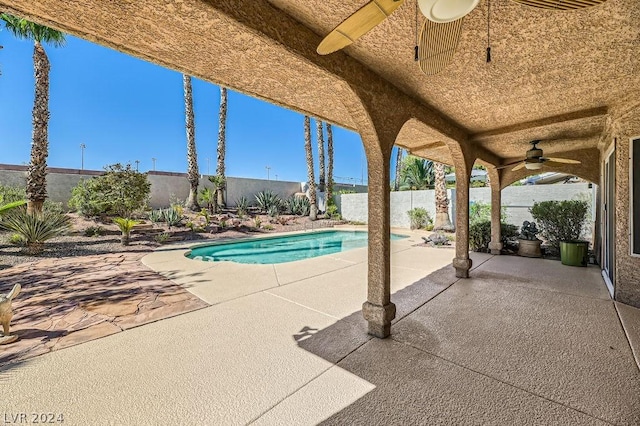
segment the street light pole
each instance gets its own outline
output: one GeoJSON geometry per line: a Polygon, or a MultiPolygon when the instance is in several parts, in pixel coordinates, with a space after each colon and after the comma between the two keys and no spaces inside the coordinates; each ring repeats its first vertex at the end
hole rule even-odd
{"type": "Polygon", "coordinates": [[[206,158],[207,162],[207,175],[210,175],[210,158],[208,157],[206,158]]]}
{"type": "Polygon", "coordinates": [[[156,158],[152,158],[153,166],[153,171],[156,171],[156,160],[157,160],[156,158]]]}
{"type": "Polygon", "coordinates": [[[87,146],[83,143],[80,144],[81,152],[81,170],[84,170],[84,150],[86,147],[87,146]]]}
{"type": "Polygon", "coordinates": [[[140,161],[139,160],[135,160],[136,166],[136,172],[139,172],[139,165],[140,161]]]}
{"type": "Polygon", "coordinates": [[[265,167],[267,171],[267,180],[271,180],[269,178],[269,172],[271,168],[270,166],[265,166],[265,167]]]}

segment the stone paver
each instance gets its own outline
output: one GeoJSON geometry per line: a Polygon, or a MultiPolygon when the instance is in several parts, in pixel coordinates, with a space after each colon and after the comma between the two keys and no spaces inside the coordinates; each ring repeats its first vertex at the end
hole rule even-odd
{"type": "Polygon", "coordinates": [[[209,305],[175,283],[150,270],[139,261],[145,253],[119,253],[73,258],[48,259],[38,262],[24,264],[0,271],[0,293],[6,293],[16,282],[22,285],[22,293],[13,301],[14,316],[11,326],[11,333],[19,336],[17,342],[0,346],[0,366],[24,360],[51,351],[86,342],[144,324],[198,309],[209,305]]]}

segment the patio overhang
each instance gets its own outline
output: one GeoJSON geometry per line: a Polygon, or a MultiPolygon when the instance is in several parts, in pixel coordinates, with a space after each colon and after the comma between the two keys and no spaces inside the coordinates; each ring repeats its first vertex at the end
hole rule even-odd
{"type": "Polygon", "coordinates": [[[529,141],[541,138],[546,155],[580,159],[582,165],[557,168],[600,183],[600,157],[619,129],[628,137],[639,126],[625,124],[630,113],[633,120],[638,114],[640,39],[640,4],[635,0],[610,0],[600,6],[572,12],[557,12],[524,7],[508,0],[492,1],[491,44],[494,59],[488,64],[485,59],[488,4],[485,0],[465,18],[463,33],[452,63],[438,75],[426,77],[414,61],[416,5],[409,0],[390,17],[345,50],[324,57],[315,52],[324,35],[367,1],[310,0],[174,1],[159,0],[117,1],[0,0],[3,10],[159,64],[360,132],[368,158],[370,247],[369,254],[369,296],[364,311],[375,335],[386,336],[394,311],[389,294],[389,159],[394,143],[420,156],[455,165],[459,188],[456,201],[458,242],[454,263],[459,277],[467,276],[471,263],[468,254],[468,184],[471,167],[477,159],[488,165],[495,191],[525,174],[491,168],[523,157],[529,141]]]}

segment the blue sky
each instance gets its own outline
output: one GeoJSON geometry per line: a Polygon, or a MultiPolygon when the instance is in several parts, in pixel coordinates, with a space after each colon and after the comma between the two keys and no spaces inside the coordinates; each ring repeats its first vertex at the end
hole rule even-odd
{"type": "MultiPolygon", "coordinates": [[[[182,74],[68,35],[67,42],[61,49],[45,45],[51,64],[49,143],[49,165],[53,167],[81,168],[81,143],[85,144],[84,169],[101,170],[105,165],[139,161],[140,172],[152,169],[152,157],[156,158],[156,170],[185,172],[187,167],[182,74]]],[[[298,181],[307,180],[304,146],[303,118],[300,114],[230,90],[228,103],[226,168],[228,176],[266,178],[268,165],[271,179],[298,181]]],[[[4,29],[0,33],[0,70],[0,164],[23,164],[29,161],[31,137],[31,113],[33,105],[33,43],[16,39],[4,29]]],[[[194,78],[193,85],[197,148],[200,172],[207,174],[207,157],[210,163],[210,172],[215,173],[219,101],[219,87],[194,78]]],[[[359,134],[334,126],[335,174],[338,182],[366,179],[366,160],[359,134]]],[[[314,159],[317,163],[315,127],[312,121],[314,159]]]]}

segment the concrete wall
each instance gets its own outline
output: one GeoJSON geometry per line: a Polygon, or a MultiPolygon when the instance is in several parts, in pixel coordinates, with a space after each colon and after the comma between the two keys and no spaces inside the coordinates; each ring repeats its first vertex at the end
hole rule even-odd
{"type": "MultiPolygon", "coordinates": [[[[282,198],[286,198],[301,190],[301,182],[294,182],[227,177],[227,203],[235,206],[235,201],[242,196],[253,202],[256,193],[265,190],[271,190],[282,198]]],[[[180,173],[158,172],[150,171],[147,178],[151,184],[150,206],[154,208],[167,207],[170,203],[170,199],[186,200],[189,190],[189,184],[185,174],[180,173]]],[[[49,199],[55,202],[62,202],[65,208],[71,196],[71,192],[81,179],[87,179],[100,175],[104,172],[72,169],[49,168],[47,178],[47,190],[49,199]]],[[[25,187],[27,166],[0,165],[0,184],[25,187]]],[[[200,181],[200,188],[213,186],[204,176],[200,181]]],[[[367,187],[346,185],[345,188],[362,191],[367,187]]]]}
{"type": "MultiPolygon", "coordinates": [[[[585,199],[592,205],[594,198],[595,185],[592,189],[586,184],[514,186],[505,188],[502,192],[502,203],[506,208],[507,222],[519,226],[526,220],[533,220],[528,210],[536,201],[585,199]]],[[[413,208],[418,207],[426,208],[432,218],[435,217],[435,190],[425,190],[423,191],[400,191],[391,193],[391,227],[409,228],[410,222],[407,212],[413,208]]],[[[367,222],[367,194],[343,194],[338,197],[337,204],[343,217],[347,220],[367,222]]],[[[470,201],[491,204],[490,188],[470,188],[470,201]]],[[[453,220],[454,216],[452,200],[455,196],[455,190],[448,190],[450,216],[453,220]]],[[[595,217],[589,217],[593,221],[595,217]]]]}

